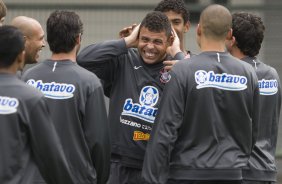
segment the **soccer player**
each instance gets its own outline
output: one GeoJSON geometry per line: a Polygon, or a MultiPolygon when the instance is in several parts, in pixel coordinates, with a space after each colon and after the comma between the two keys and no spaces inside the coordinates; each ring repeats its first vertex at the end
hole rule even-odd
{"type": "Polygon", "coordinates": [[[232,55],[252,65],[257,75],[259,81],[260,97],[260,103],[259,110],[260,118],[258,134],[258,138],[248,163],[248,166],[243,169],[243,174],[244,184],[269,184],[276,183],[277,178],[277,170],[275,162],[275,154],[278,132],[278,126],[280,114],[281,102],[281,86],[279,77],[275,69],[262,62],[256,57],[259,53],[264,36],[265,27],[264,27],[262,19],[258,16],[250,13],[242,12],[232,14],[233,25],[232,23],[233,35],[232,39],[226,41],[227,48],[232,55]]]}
{"type": "Polygon", "coordinates": [[[153,127],[164,85],[169,80],[169,76],[163,75],[162,71],[164,66],[162,62],[173,57],[177,59],[183,59],[185,55],[181,52],[179,44],[174,44],[174,39],[170,23],[166,15],[160,12],[149,12],[142,21],[140,25],[136,26],[132,33],[127,37],[116,40],[106,41],[88,46],[81,51],[77,58],[78,64],[87,69],[97,74],[98,77],[104,81],[105,85],[110,86],[109,95],[110,99],[109,112],[109,117],[112,140],[111,174],[109,180],[109,184],[145,184],[141,177],[141,170],[147,142],[150,137],[150,133],[153,127]],[[173,45],[172,55],[168,56],[166,53],[167,48],[173,45]]]}
{"type": "Polygon", "coordinates": [[[68,161],[77,179],[78,183],[91,183],[105,184],[108,178],[110,165],[110,143],[109,130],[105,105],[102,87],[98,78],[92,73],[77,65],[76,60],[76,56],[81,44],[81,40],[83,31],[83,25],[79,17],[76,13],[68,11],[56,11],[51,13],[47,21],[47,40],[52,54],[51,58],[44,61],[31,68],[24,73],[22,78],[30,85],[43,92],[47,99],[47,104],[50,109],[52,118],[65,152],[68,161]]]}
{"type": "Polygon", "coordinates": [[[24,16],[19,16],[17,17],[16,17],[12,20],[11,24],[21,30],[24,36],[25,40],[25,64],[34,64],[38,62],[39,60],[39,54],[41,50],[45,47],[44,31],[40,23],[36,20],[32,18],[24,16]]]}
{"type": "MultiPolygon", "coordinates": [[[[168,18],[174,30],[177,35],[180,42],[180,48],[185,55],[185,58],[190,58],[191,56],[191,52],[185,48],[185,33],[189,31],[190,27],[190,14],[183,0],[163,0],[158,3],[154,10],[163,12],[168,18]]],[[[119,34],[121,38],[122,37],[128,36],[132,31],[136,24],[133,24],[133,25],[122,29],[119,34]]],[[[165,67],[163,68],[167,71],[171,69],[173,65],[178,61],[176,60],[168,60],[164,62],[165,67]]],[[[170,54],[170,50],[168,48],[168,54],[170,54]]]]}
{"type": "MultiPolygon", "coordinates": [[[[191,52],[185,48],[185,33],[189,31],[190,27],[190,14],[188,10],[185,5],[184,1],[182,0],[163,0],[158,3],[154,10],[164,12],[167,16],[180,41],[180,46],[181,50],[185,53],[185,58],[190,58],[191,56],[191,52]]],[[[163,62],[165,66],[164,69],[165,71],[169,71],[177,61],[178,60],[168,60],[163,62]]]]}
{"type": "Polygon", "coordinates": [[[62,183],[75,184],[77,183],[73,176],[75,174],[68,165],[60,142],[58,136],[52,123],[45,99],[43,94],[18,79],[15,72],[24,65],[24,37],[20,30],[12,26],[2,26],[0,29],[0,151],[0,184],[28,184],[32,183],[32,177],[37,166],[48,184],[55,184],[62,183]]]}
{"type": "Polygon", "coordinates": [[[197,29],[197,41],[201,50],[200,54],[192,57],[189,61],[183,60],[175,64],[170,73],[171,77],[170,81],[166,84],[158,113],[155,121],[155,125],[148,144],[145,156],[142,175],[148,183],[189,184],[237,184],[241,183],[242,177],[241,169],[247,162],[256,139],[258,122],[258,83],[256,75],[251,66],[231,56],[225,49],[225,39],[232,37],[232,17],[228,9],[220,5],[215,5],[209,6],[202,11],[197,29]]]}
{"type": "Polygon", "coordinates": [[[180,41],[180,49],[184,52],[186,56],[185,58],[190,58],[190,51],[186,50],[185,45],[185,33],[189,31],[190,27],[190,14],[188,10],[185,5],[184,1],[182,0],[163,0],[158,3],[154,10],[156,11],[160,11],[166,14],[178,37],[180,41]]]}

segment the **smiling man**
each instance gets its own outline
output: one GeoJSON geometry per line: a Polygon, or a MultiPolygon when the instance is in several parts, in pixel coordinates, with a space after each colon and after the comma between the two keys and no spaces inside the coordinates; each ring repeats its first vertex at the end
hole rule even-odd
{"type": "Polygon", "coordinates": [[[15,17],[10,24],[20,29],[24,36],[25,40],[25,64],[33,64],[39,62],[39,54],[43,47],[45,47],[44,32],[40,23],[36,20],[32,18],[24,16],[17,16],[19,17],[15,17]]]}
{"type": "Polygon", "coordinates": [[[173,38],[171,25],[166,15],[160,12],[149,12],[141,23],[140,26],[136,26],[132,33],[128,36],[118,40],[106,41],[101,43],[90,45],[82,50],[77,59],[78,64],[87,69],[95,73],[98,77],[104,81],[104,85],[110,86],[109,91],[110,102],[109,113],[109,119],[111,131],[112,143],[112,149],[111,172],[108,184],[121,184],[126,183],[143,184],[144,182],[141,178],[141,169],[146,145],[150,135],[158,108],[164,85],[170,78],[162,78],[163,65],[163,61],[167,59],[183,59],[185,55],[181,52],[178,38],[173,38]],[[172,56],[166,55],[166,49],[172,45],[172,56]]]}
{"type": "Polygon", "coordinates": [[[190,56],[190,51],[187,51],[185,47],[185,33],[189,31],[190,27],[190,23],[189,18],[190,20],[190,14],[188,10],[185,5],[184,1],[182,0],[161,0],[154,10],[156,11],[160,11],[166,14],[173,27],[179,38],[180,42],[180,47],[187,57],[188,59],[190,56]]]}

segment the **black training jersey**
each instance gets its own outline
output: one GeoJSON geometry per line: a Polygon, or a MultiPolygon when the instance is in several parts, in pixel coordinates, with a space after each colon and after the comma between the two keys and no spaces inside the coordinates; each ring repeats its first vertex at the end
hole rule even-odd
{"type": "Polygon", "coordinates": [[[85,184],[98,182],[99,183],[106,183],[109,172],[110,146],[109,130],[105,105],[102,86],[98,78],[92,73],[82,68],[75,63],[69,60],[60,61],[46,60],[33,67],[26,71],[23,75],[22,79],[28,84],[41,91],[47,99],[47,105],[49,106],[54,124],[64,148],[67,159],[79,182],[85,184]]]}
{"type": "Polygon", "coordinates": [[[16,75],[0,73],[0,184],[28,184],[32,183],[32,179],[37,165],[40,171],[47,182],[51,184],[66,183],[74,184],[77,183],[71,176],[75,174],[70,170],[68,166],[58,137],[50,118],[49,111],[46,104],[46,100],[40,92],[28,86],[18,79],[16,75]]]}
{"type": "Polygon", "coordinates": [[[258,133],[258,138],[254,148],[252,152],[251,157],[249,161],[248,167],[243,170],[243,178],[247,180],[266,181],[276,181],[277,171],[275,161],[275,155],[278,132],[278,126],[280,113],[281,103],[281,89],[280,80],[278,75],[275,69],[265,64],[260,61],[255,57],[246,57],[241,59],[252,65],[257,75],[258,79],[260,94],[259,96],[260,100],[260,104],[259,109],[260,119],[258,133]]]}
{"type": "Polygon", "coordinates": [[[251,66],[225,52],[204,52],[196,56],[192,57],[189,61],[183,60],[177,63],[171,71],[171,79],[166,85],[151,138],[148,145],[143,168],[143,176],[150,183],[162,183],[168,178],[178,180],[242,180],[241,168],[246,165],[253,146],[256,139],[258,122],[258,84],[256,75],[251,66]]]}
{"type": "MultiPolygon", "coordinates": [[[[123,157],[121,162],[129,166],[142,168],[141,167],[147,142],[150,137],[150,133],[153,127],[164,85],[169,80],[168,73],[162,70],[163,66],[162,62],[156,64],[150,65],[145,64],[141,57],[136,49],[126,48],[125,40],[121,39],[120,40],[108,41],[91,45],[82,50],[78,56],[77,59],[78,64],[87,69],[93,72],[104,82],[104,86],[107,86],[109,90],[110,103],[109,108],[109,118],[112,141],[112,153],[123,157]]],[[[178,53],[175,57],[180,59],[184,58],[184,53],[178,53]]]]}

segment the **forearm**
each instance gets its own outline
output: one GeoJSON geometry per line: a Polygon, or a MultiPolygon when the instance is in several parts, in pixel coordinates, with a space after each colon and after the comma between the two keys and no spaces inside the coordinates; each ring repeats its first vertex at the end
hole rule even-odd
{"type": "Polygon", "coordinates": [[[115,58],[122,54],[127,53],[127,50],[126,45],[123,39],[118,39],[120,40],[112,40],[90,45],[81,50],[81,51],[77,57],[77,63],[81,66],[86,67],[86,68],[90,66],[103,64],[111,61],[115,58]]]}

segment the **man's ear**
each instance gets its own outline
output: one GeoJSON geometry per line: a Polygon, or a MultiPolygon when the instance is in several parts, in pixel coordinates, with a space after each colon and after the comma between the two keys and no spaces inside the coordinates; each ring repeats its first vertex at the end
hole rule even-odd
{"type": "Polygon", "coordinates": [[[226,40],[229,40],[231,45],[229,46],[234,47],[232,46],[236,45],[236,39],[233,35],[233,31],[234,30],[230,29],[227,34],[226,36],[226,40]]]}
{"type": "Polygon", "coordinates": [[[184,31],[185,33],[189,31],[190,27],[190,23],[191,22],[187,21],[184,26],[184,31]]]}
{"type": "Polygon", "coordinates": [[[76,44],[81,44],[82,36],[81,32],[76,38],[76,44]]]}
{"type": "Polygon", "coordinates": [[[226,36],[227,41],[228,40],[231,40],[233,36],[233,32],[232,28],[230,28],[226,36]]]}
{"type": "Polygon", "coordinates": [[[29,39],[25,34],[23,37],[24,39],[25,46],[26,48],[29,44],[29,39]]]}
{"type": "Polygon", "coordinates": [[[196,31],[198,36],[201,36],[201,31],[202,33],[200,24],[197,25],[197,30],[196,31]]]}
{"type": "Polygon", "coordinates": [[[169,45],[170,46],[172,46],[173,43],[175,38],[174,37],[172,34],[168,39],[169,45]]]}
{"type": "Polygon", "coordinates": [[[18,55],[16,58],[16,62],[18,66],[18,70],[23,70],[25,63],[25,51],[24,50],[19,54],[18,55]]]}

